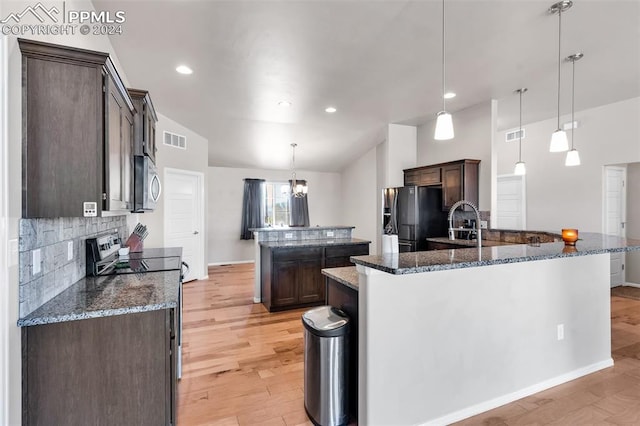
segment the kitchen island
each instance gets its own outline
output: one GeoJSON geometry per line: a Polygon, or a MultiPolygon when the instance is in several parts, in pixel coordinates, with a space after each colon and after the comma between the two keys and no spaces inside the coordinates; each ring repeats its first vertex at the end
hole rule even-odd
{"type": "Polygon", "coordinates": [[[278,310],[324,303],[324,283],[320,270],[326,267],[337,267],[351,265],[350,256],[355,255],[368,254],[370,241],[352,238],[353,226],[316,226],[314,227],[272,227],[251,229],[254,236],[255,258],[254,303],[263,303],[270,310],[278,310]],[[292,280],[298,281],[302,284],[293,285],[292,280]],[[283,282],[284,286],[278,286],[279,282],[283,282]]]}
{"type": "MultiPolygon", "coordinates": [[[[640,249],[640,241],[595,234],[583,234],[574,248],[558,242],[444,250],[379,256],[361,256],[352,258],[358,269],[359,376],[358,419],[362,424],[398,425],[411,424],[448,424],[613,365],[611,351],[609,253],[640,249]]],[[[331,270],[324,270],[325,274],[331,277],[331,270]]]]}

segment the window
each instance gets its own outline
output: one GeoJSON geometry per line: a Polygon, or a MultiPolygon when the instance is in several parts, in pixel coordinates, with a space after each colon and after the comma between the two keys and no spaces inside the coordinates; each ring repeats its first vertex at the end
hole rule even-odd
{"type": "Polygon", "coordinates": [[[265,192],[263,199],[265,204],[265,226],[288,226],[290,222],[289,184],[286,182],[265,182],[264,188],[265,192]]]}

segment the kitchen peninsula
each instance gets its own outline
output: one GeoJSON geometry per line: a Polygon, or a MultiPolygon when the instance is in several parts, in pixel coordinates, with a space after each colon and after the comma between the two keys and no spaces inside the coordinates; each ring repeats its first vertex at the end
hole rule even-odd
{"type": "MultiPolygon", "coordinates": [[[[467,248],[351,258],[357,266],[358,282],[348,286],[358,291],[359,355],[358,421],[364,424],[448,424],[613,365],[611,349],[609,261],[611,252],[640,250],[640,240],[631,240],[598,234],[582,234],[575,247],[565,246],[563,242],[505,245],[481,248],[467,248]]],[[[323,273],[337,283],[349,282],[349,273],[324,269],[323,273]]]]}
{"type": "Polygon", "coordinates": [[[352,238],[351,234],[353,227],[347,226],[320,227],[270,228],[253,229],[256,249],[255,288],[254,302],[262,302],[269,311],[274,311],[309,306],[325,304],[325,286],[321,271],[324,268],[339,267],[352,265],[350,257],[369,253],[370,241],[352,238]]]}

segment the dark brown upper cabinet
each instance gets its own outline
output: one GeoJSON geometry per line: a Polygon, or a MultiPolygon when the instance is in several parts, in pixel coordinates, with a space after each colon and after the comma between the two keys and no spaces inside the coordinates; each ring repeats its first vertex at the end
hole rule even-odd
{"type": "Polygon", "coordinates": [[[23,124],[22,187],[23,201],[22,216],[26,218],[45,217],[74,217],[92,215],[124,214],[132,208],[133,159],[132,154],[134,111],[133,103],[108,55],[104,53],[28,40],[18,39],[22,57],[23,79],[23,124]]]}
{"type": "Polygon", "coordinates": [[[136,89],[127,89],[133,101],[134,106],[137,112],[134,118],[134,147],[133,151],[134,155],[138,156],[147,155],[155,164],[157,151],[156,142],[156,131],[157,115],[148,91],[136,89]]]}
{"type": "MultiPolygon", "coordinates": [[[[479,181],[479,166],[480,160],[466,159],[462,160],[425,166],[404,170],[404,182],[405,186],[415,185],[420,186],[428,186],[430,185],[441,186],[443,190],[443,210],[448,211],[455,202],[463,199],[471,202],[478,206],[479,181]]],[[[469,207],[463,206],[466,210],[469,207]]]]}

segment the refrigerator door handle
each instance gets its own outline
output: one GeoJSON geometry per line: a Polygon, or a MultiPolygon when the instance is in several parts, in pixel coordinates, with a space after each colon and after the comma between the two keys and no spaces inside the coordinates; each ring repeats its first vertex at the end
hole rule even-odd
{"type": "Polygon", "coordinates": [[[397,217],[398,211],[397,213],[398,197],[398,191],[394,189],[393,202],[392,216],[393,226],[393,233],[397,235],[398,233],[398,226],[397,217]]]}

